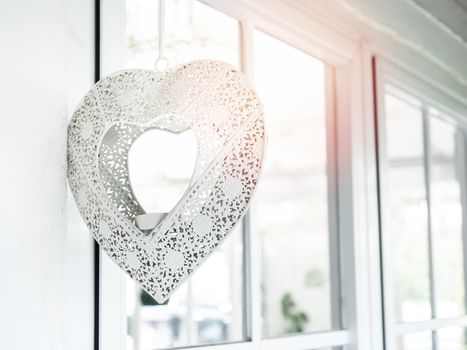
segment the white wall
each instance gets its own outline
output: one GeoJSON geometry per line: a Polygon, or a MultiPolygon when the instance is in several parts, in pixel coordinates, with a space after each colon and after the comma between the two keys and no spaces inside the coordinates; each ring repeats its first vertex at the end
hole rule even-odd
{"type": "Polygon", "coordinates": [[[88,87],[92,74],[90,70],[92,30],[91,24],[92,14],[91,1],[67,0],[1,1],[0,7],[0,159],[2,163],[0,173],[0,343],[0,349],[90,349],[92,336],[92,274],[89,234],[83,232],[75,211],[67,212],[66,155],[66,128],[71,106],[88,87]],[[68,231],[68,225],[77,229],[68,231]]]}

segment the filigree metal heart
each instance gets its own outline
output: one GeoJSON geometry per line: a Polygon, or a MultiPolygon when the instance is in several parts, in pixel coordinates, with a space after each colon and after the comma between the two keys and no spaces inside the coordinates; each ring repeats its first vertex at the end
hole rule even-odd
{"type": "Polygon", "coordinates": [[[258,180],[263,159],[265,139],[263,109],[255,93],[243,75],[226,63],[205,60],[186,63],[164,73],[145,70],[126,70],[115,73],[102,79],[86,94],[74,113],[68,129],[68,179],[71,190],[84,220],[96,240],[107,254],[143,288],[160,303],[164,302],[173,292],[225,239],[245,213],[258,180]],[[151,127],[178,133],[191,127],[198,141],[197,159],[190,185],[182,198],[160,223],[147,234],[135,226],[135,217],[145,213],[131,190],[127,164],[128,152],[135,139],[151,127]]]}

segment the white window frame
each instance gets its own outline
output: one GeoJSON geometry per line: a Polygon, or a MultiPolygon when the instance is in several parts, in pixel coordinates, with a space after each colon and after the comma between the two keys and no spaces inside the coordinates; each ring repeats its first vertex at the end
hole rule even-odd
{"type": "MultiPolygon", "coordinates": [[[[447,90],[443,90],[435,87],[430,80],[407,71],[383,57],[377,56],[375,62],[376,104],[377,108],[379,149],[378,154],[380,169],[386,168],[388,162],[385,156],[385,108],[384,99],[386,91],[385,86],[390,85],[401,91],[405,96],[400,99],[415,98],[419,104],[423,119],[424,155],[424,163],[426,182],[427,205],[430,209],[431,203],[429,186],[430,180],[428,171],[430,160],[427,148],[428,118],[428,107],[432,107],[444,114],[443,118],[462,132],[463,151],[467,151],[467,124],[466,115],[467,107],[447,90]]],[[[397,350],[397,336],[426,331],[434,331],[444,327],[455,326],[467,327],[467,313],[458,317],[446,318],[433,318],[425,321],[407,322],[396,322],[393,313],[393,294],[392,278],[390,271],[389,247],[388,238],[384,231],[385,223],[385,218],[382,212],[381,217],[381,236],[384,297],[385,350],[397,350]]],[[[463,224],[464,284],[467,292],[467,178],[461,185],[461,193],[463,224]]],[[[381,204],[387,196],[385,192],[387,180],[384,170],[379,173],[381,204]]],[[[436,305],[434,291],[432,262],[429,255],[430,295],[432,307],[436,305]]],[[[466,171],[467,154],[460,158],[465,162],[461,166],[466,171]]],[[[433,347],[437,348],[437,337],[432,336],[433,347]]],[[[430,251],[431,249],[431,229],[429,226],[428,231],[430,251]]],[[[436,311],[432,310],[432,316],[436,311]]]]}
{"type": "MultiPolygon", "coordinates": [[[[245,260],[252,266],[247,275],[248,280],[246,286],[251,302],[248,308],[246,323],[250,326],[249,340],[245,342],[195,347],[209,350],[260,349],[304,349],[342,346],[347,350],[371,350],[382,349],[382,327],[380,269],[378,229],[377,193],[373,114],[371,52],[367,46],[344,36],[326,25],[309,17],[298,9],[281,2],[274,2],[267,8],[259,6],[254,0],[201,0],[206,4],[238,20],[241,26],[241,68],[252,81],[253,74],[253,29],[257,28],[323,61],[332,67],[326,74],[327,94],[332,96],[326,112],[333,114],[338,121],[336,153],[346,155],[337,159],[339,172],[336,179],[329,179],[337,184],[339,208],[335,215],[338,219],[340,262],[341,309],[344,330],[295,335],[270,339],[261,339],[260,280],[261,276],[258,237],[246,229],[248,253],[245,260]]],[[[125,349],[124,275],[106,258],[105,254],[101,254],[100,349],[105,350],[125,349]]],[[[103,75],[123,68],[121,52],[124,44],[125,12],[124,0],[102,0],[101,32],[102,70],[103,75]]],[[[246,218],[254,228],[254,208],[246,218]]]]}

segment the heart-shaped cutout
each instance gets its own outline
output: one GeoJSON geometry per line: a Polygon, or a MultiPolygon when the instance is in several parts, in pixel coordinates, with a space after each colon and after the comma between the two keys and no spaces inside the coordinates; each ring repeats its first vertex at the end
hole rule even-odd
{"type": "Polygon", "coordinates": [[[99,81],[85,96],[74,113],[68,129],[68,177],[70,186],[83,218],[96,240],[107,254],[143,288],[160,303],[164,302],[173,292],[225,239],[245,213],[258,180],[263,158],[265,134],[262,107],[255,93],[243,75],[227,64],[215,61],[195,61],[162,73],[144,70],[128,70],[115,73],[99,81]],[[146,214],[131,189],[127,164],[129,149],[138,136],[153,127],[175,133],[190,129],[195,133],[198,142],[197,159],[189,187],[179,202],[152,230],[145,232],[135,225],[137,217],[146,214]]]}
{"type": "Polygon", "coordinates": [[[184,195],[189,186],[196,162],[197,145],[196,136],[191,129],[180,133],[174,133],[157,129],[149,129],[135,140],[129,151],[128,160],[128,168],[131,188],[138,202],[147,213],[168,213],[184,195]]]}

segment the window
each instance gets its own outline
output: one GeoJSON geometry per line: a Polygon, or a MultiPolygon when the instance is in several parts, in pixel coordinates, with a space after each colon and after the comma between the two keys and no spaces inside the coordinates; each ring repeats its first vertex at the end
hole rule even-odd
{"type": "Polygon", "coordinates": [[[406,322],[430,319],[431,315],[429,284],[429,272],[427,222],[427,203],[425,187],[423,129],[423,117],[420,109],[390,95],[385,96],[387,139],[387,194],[386,209],[388,233],[390,242],[390,254],[392,283],[395,287],[394,292],[394,310],[397,321],[406,322]],[[419,247],[414,251],[413,246],[419,247]]]}
{"type": "MultiPolygon", "coordinates": [[[[128,328],[127,349],[144,350],[241,341],[246,339],[244,328],[245,314],[243,296],[244,285],[243,270],[243,244],[242,229],[240,225],[226,241],[198,270],[190,279],[177,290],[165,305],[159,305],[130,279],[126,278],[126,304],[128,328]]],[[[163,131],[151,130],[137,140],[130,151],[129,162],[130,176],[136,196],[147,212],[168,212],[182,196],[188,185],[196,159],[196,139],[189,131],[177,136],[163,131]]],[[[238,67],[239,25],[236,20],[196,1],[184,1],[180,2],[166,1],[167,21],[166,25],[165,54],[173,65],[201,58],[220,59],[238,67]]],[[[152,70],[156,56],[157,1],[132,1],[126,1],[127,11],[127,50],[126,67],[145,67],[152,70]]]]}
{"type": "Polygon", "coordinates": [[[332,275],[330,265],[338,266],[337,246],[330,247],[330,230],[328,210],[334,201],[328,202],[327,158],[327,125],[325,106],[325,80],[326,68],[324,63],[260,31],[254,31],[255,63],[255,85],[265,107],[269,143],[267,158],[256,198],[257,228],[261,237],[262,263],[263,331],[264,337],[272,337],[293,333],[324,331],[340,327],[338,283],[332,275]],[[270,84],[272,75],[280,84],[270,84]]]}
{"type": "MultiPolygon", "coordinates": [[[[453,110],[449,98],[426,98],[419,85],[401,84],[396,77],[378,80],[376,129],[371,91],[371,59],[379,60],[369,48],[300,13],[301,5],[282,1],[272,2],[272,12],[258,10],[266,2],[241,1],[167,1],[165,54],[172,65],[195,59],[207,58],[225,60],[244,72],[255,87],[265,106],[268,148],[263,175],[250,211],[235,232],[163,306],[158,304],[104,258],[103,264],[102,328],[114,323],[102,336],[102,341],[116,340],[104,349],[150,350],[194,347],[213,350],[303,349],[340,350],[422,350],[465,349],[467,345],[466,274],[466,177],[465,124],[453,110]],[[292,10],[298,23],[291,21],[292,10]]],[[[175,137],[160,131],[150,131],[140,138],[130,152],[130,176],[136,195],[146,210],[168,211],[186,189],[191,174],[196,140],[189,132],[175,137]],[[154,164],[145,162],[149,155],[154,164]]],[[[126,31],[124,62],[127,67],[153,68],[157,55],[157,0],[127,0],[123,15],[126,31]]]]}
{"type": "Polygon", "coordinates": [[[385,304],[389,349],[465,349],[465,305],[465,263],[464,258],[465,227],[463,221],[465,206],[465,133],[453,117],[432,107],[429,103],[414,97],[387,83],[384,88],[383,108],[380,120],[380,159],[381,193],[385,304]]]}
{"type": "Polygon", "coordinates": [[[466,331],[464,327],[454,326],[441,328],[437,331],[438,336],[438,348],[443,350],[447,349],[458,350],[464,350],[467,346],[466,331]]]}
{"type": "MultiPolygon", "coordinates": [[[[145,350],[207,346],[211,348],[238,345],[237,349],[300,349],[338,350],[350,342],[341,305],[344,297],[353,293],[341,289],[340,250],[339,241],[336,133],[338,125],[334,107],[335,102],[333,66],[270,34],[268,30],[240,16],[233,17],[198,1],[166,1],[166,23],[165,54],[172,65],[191,60],[207,58],[223,60],[247,72],[266,108],[269,149],[264,171],[251,211],[241,225],[227,240],[164,305],[159,305],[130,279],[120,273],[123,282],[109,282],[110,270],[116,271],[109,261],[104,259],[103,281],[113,284],[112,292],[122,284],[125,294],[119,299],[124,312],[120,314],[114,313],[113,319],[121,318],[114,330],[125,339],[126,350],[145,350]],[[272,75],[279,84],[270,84],[272,75]]],[[[136,196],[146,211],[160,212],[169,211],[182,195],[188,184],[195,159],[196,140],[189,132],[176,136],[152,129],[139,138],[131,148],[129,158],[130,179],[136,196]]],[[[152,69],[157,55],[157,2],[126,0],[126,44],[125,65],[129,68],[138,67],[152,69]]],[[[114,309],[117,297],[112,302],[104,300],[104,309],[114,309]]]]}
{"type": "Polygon", "coordinates": [[[421,350],[432,350],[433,346],[432,337],[432,333],[428,331],[423,332],[417,332],[406,334],[408,335],[401,336],[399,340],[400,344],[399,349],[404,350],[410,350],[414,349],[421,350]]]}

